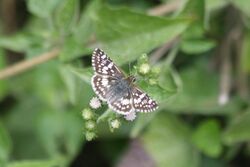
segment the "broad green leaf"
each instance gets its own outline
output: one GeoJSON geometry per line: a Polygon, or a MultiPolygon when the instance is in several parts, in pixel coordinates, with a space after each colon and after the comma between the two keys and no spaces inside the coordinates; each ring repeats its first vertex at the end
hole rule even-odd
{"type": "Polygon", "coordinates": [[[153,98],[160,103],[160,102],[164,102],[170,97],[176,93],[176,90],[169,90],[167,86],[163,87],[157,84],[153,85],[149,85],[149,83],[143,80],[139,81],[138,80],[137,84],[140,88],[146,92],[153,98]]]}
{"type": "Polygon", "coordinates": [[[182,15],[186,16],[191,17],[198,22],[203,22],[205,18],[205,0],[187,0],[185,4],[184,5],[183,9],[180,11],[180,15],[182,15]]]}
{"type": "Polygon", "coordinates": [[[74,22],[75,24],[76,19],[76,15],[78,10],[79,2],[78,0],[62,0],[56,12],[56,16],[55,19],[56,25],[57,25],[59,30],[61,31],[62,35],[66,35],[66,33],[70,33],[69,32],[72,28],[74,22]]]}
{"type": "Polygon", "coordinates": [[[94,33],[94,22],[92,16],[97,7],[97,2],[98,1],[94,0],[88,4],[86,8],[81,15],[79,23],[76,26],[72,27],[73,31],[73,34],[64,41],[64,44],[63,49],[60,55],[60,59],[63,61],[70,61],[80,57],[81,56],[85,54],[91,54],[93,50],[93,49],[88,48],[88,46],[91,41],[91,37],[93,37],[94,33]]]}
{"type": "Polygon", "coordinates": [[[223,106],[218,104],[219,88],[218,84],[219,80],[218,75],[213,71],[209,70],[208,65],[206,64],[208,60],[202,58],[191,66],[187,68],[182,69],[179,73],[182,81],[182,90],[177,93],[174,97],[169,99],[167,104],[161,104],[165,107],[170,111],[180,113],[189,113],[210,114],[229,114],[238,110],[240,106],[237,99],[233,99],[227,104],[223,106]]]}
{"type": "Polygon", "coordinates": [[[180,13],[181,16],[185,16],[190,17],[194,20],[192,24],[183,35],[183,39],[181,42],[181,48],[184,52],[194,54],[200,53],[208,50],[212,48],[213,46],[212,42],[204,39],[205,29],[204,31],[205,17],[205,0],[187,0],[186,3],[180,13]]]}
{"type": "Polygon", "coordinates": [[[242,70],[245,72],[250,73],[250,32],[249,33],[248,31],[244,37],[242,48],[241,63],[242,70]]]}
{"type": "Polygon", "coordinates": [[[249,17],[250,17],[249,2],[248,0],[230,0],[230,2],[236,6],[238,8],[246,15],[249,17]]]}
{"type": "Polygon", "coordinates": [[[219,9],[227,5],[228,3],[228,1],[226,0],[205,0],[206,12],[210,12],[214,10],[219,9]]]}
{"type": "Polygon", "coordinates": [[[54,10],[58,4],[61,0],[41,0],[43,1],[39,0],[28,0],[28,10],[35,15],[39,17],[45,18],[47,17],[51,17],[54,10]]]}
{"type": "Polygon", "coordinates": [[[74,68],[68,65],[65,65],[60,68],[62,77],[67,89],[68,94],[70,102],[76,107],[80,107],[78,108],[81,109],[85,107],[85,106],[89,104],[89,101],[93,95],[93,92],[89,82],[92,79],[88,78],[90,79],[86,82],[83,81],[81,77],[85,73],[78,73],[78,71],[74,68]]]}
{"type": "Polygon", "coordinates": [[[112,9],[103,5],[98,11],[94,17],[96,23],[97,39],[101,41],[100,46],[117,64],[123,64],[129,61],[137,59],[141,54],[149,52],[153,49],[171,40],[182,33],[188,26],[191,20],[185,19],[180,19],[176,18],[172,19],[168,19],[157,17],[150,16],[143,14],[134,12],[124,8],[118,9],[112,9]]]}
{"type": "Polygon", "coordinates": [[[215,120],[207,120],[200,123],[194,132],[192,136],[192,140],[196,147],[205,154],[212,157],[218,157],[222,152],[222,146],[220,134],[220,130],[219,123],[215,120]]]}
{"type": "Polygon", "coordinates": [[[74,39],[80,44],[86,44],[89,40],[92,35],[93,37],[94,31],[94,23],[93,16],[96,10],[98,10],[98,0],[91,0],[93,1],[89,2],[86,8],[82,13],[80,17],[80,19],[78,25],[77,24],[75,28],[74,26],[73,34],[74,32],[74,39]]]}
{"type": "Polygon", "coordinates": [[[192,39],[188,40],[190,39],[185,40],[185,38],[181,43],[181,50],[186,53],[189,54],[200,54],[208,51],[215,47],[215,45],[216,45],[214,41],[210,40],[206,40],[192,39]]]}
{"type": "Polygon", "coordinates": [[[191,39],[189,40],[194,39],[192,40],[197,39],[195,40],[199,39],[202,39],[206,37],[204,35],[205,31],[203,25],[199,24],[192,24],[185,33],[184,33],[182,38],[185,39],[191,39]]]}
{"type": "Polygon", "coordinates": [[[87,48],[82,44],[77,41],[76,41],[75,37],[71,36],[72,37],[68,37],[66,41],[65,40],[64,45],[61,52],[60,53],[60,60],[65,62],[73,60],[82,56],[85,54],[91,54],[93,50],[94,49],[87,48]]]}
{"type": "Polygon", "coordinates": [[[79,150],[80,147],[83,140],[82,133],[82,121],[81,116],[74,112],[76,111],[72,111],[64,112],[66,111],[61,111],[59,112],[45,112],[40,115],[39,115],[37,123],[37,131],[39,138],[49,155],[53,158],[64,157],[68,160],[71,161],[71,160],[76,154],[79,150]],[[60,139],[62,140],[58,140],[58,138],[60,139]]]}
{"type": "Polygon", "coordinates": [[[250,133],[249,129],[250,125],[250,111],[245,111],[247,112],[242,113],[237,116],[233,117],[233,118],[231,121],[231,122],[226,129],[223,135],[223,141],[228,144],[232,144],[242,142],[249,141],[250,139],[250,133]]]}
{"type": "MultiPolygon", "coordinates": [[[[35,96],[31,95],[31,93],[25,97],[24,95],[17,95],[21,92],[16,92],[16,96],[17,100],[16,106],[15,104],[4,118],[3,121],[11,136],[12,137],[13,149],[11,156],[16,158],[14,159],[31,159],[44,158],[47,156],[46,155],[34,132],[35,132],[35,123],[36,117],[40,111],[42,105],[44,108],[44,103],[41,103],[35,96]],[[27,147],[28,145],[32,145],[32,147],[27,147]],[[25,99],[26,100],[21,100],[21,99],[25,99]],[[19,121],[22,120],[24,121],[19,121]]],[[[15,82],[19,84],[21,83],[19,82],[15,82]]],[[[26,83],[27,85],[27,81],[26,79],[26,83]]]]}
{"type": "Polygon", "coordinates": [[[189,140],[189,134],[190,132],[186,125],[179,120],[174,116],[165,112],[157,113],[157,116],[153,119],[144,135],[142,137],[143,144],[147,152],[152,156],[156,163],[160,167],[198,167],[199,165],[200,158],[197,151],[194,149],[189,140]]]}
{"type": "Polygon", "coordinates": [[[31,45],[35,42],[35,39],[29,35],[28,34],[20,33],[21,34],[17,34],[10,36],[2,37],[1,35],[0,42],[0,47],[14,51],[20,52],[24,52],[28,50],[31,45]]]}
{"type": "Polygon", "coordinates": [[[92,77],[94,73],[92,68],[83,68],[69,67],[70,72],[71,71],[79,77],[84,81],[89,84],[91,84],[91,77],[92,77]]]}
{"type": "Polygon", "coordinates": [[[133,127],[130,133],[131,138],[135,138],[138,137],[145,128],[154,118],[158,113],[159,112],[152,112],[154,113],[147,114],[141,113],[143,114],[137,114],[137,117],[135,121],[136,121],[134,126],[133,127]]]}
{"type": "Polygon", "coordinates": [[[8,164],[7,167],[53,167],[60,166],[61,162],[60,164],[60,161],[56,160],[25,160],[21,161],[15,161],[8,164]]]}
{"type": "Polygon", "coordinates": [[[10,153],[12,148],[12,144],[11,141],[10,136],[7,131],[5,127],[3,125],[1,121],[0,124],[0,166],[5,166],[9,158],[10,153]]]}

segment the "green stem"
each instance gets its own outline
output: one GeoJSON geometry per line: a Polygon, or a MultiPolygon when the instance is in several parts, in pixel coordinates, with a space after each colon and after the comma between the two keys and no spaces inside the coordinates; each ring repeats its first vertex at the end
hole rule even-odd
{"type": "Polygon", "coordinates": [[[114,113],[113,112],[111,109],[108,109],[99,117],[98,118],[96,122],[97,122],[97,124],[101,121],[105,120],[107,118],[114,113]]]}

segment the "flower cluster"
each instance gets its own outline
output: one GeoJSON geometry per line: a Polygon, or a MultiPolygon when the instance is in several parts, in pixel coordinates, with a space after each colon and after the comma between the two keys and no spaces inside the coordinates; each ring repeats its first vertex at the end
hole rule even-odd
{"type": "Polygon", "coordinates": [[[82,116],[85,121],[85,132],[86,130],[85,134],[86,140],[90,141],[94,139],[96,136],[96,116],[92,110],[93,109],[97,109],[101,107],[101,103],[99,99],[97,97],[93,97],[90,101],[89,106],[90,104],[90,108],[85,108],[82,112],[82,116]]]}

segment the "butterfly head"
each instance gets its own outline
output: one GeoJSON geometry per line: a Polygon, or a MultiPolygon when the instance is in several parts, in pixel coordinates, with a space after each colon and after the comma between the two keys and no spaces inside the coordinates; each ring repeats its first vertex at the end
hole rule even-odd
{"type": "Polygon", "coordinates": [[[135,83],[136,81],[136,80],[135,76],[131,76],[133,75],[130,76],[125,79],[127,80],[129,84],[135,83]]]}

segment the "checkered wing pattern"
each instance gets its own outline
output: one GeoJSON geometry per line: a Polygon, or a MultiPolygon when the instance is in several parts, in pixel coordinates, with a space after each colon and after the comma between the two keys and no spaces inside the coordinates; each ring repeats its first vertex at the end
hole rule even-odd
{"type": "Polygon", "coordinates": [[[131,92],[133,101],[133,106],[136,111],[141,112],[150,112],[156,110],[158,107],[157,102],[152,99],[144,92],[138,88],[137,87],[133,87],[131,92]]]}
{"type": "Polygon", "coordinates": [[[106,76],[102,76],[97,74],[92,77],[92,86],[94,91],[98,96],[101,100],[106,101],[108,100],[106,100],[108,89],[110,88],[111,84],[115,79],[111,77],[106,76]]]}
{"type": "Polygon", "coordinates": [[[125,96],[119,99],[112,102],[108,103],[109,107],[115,111],[120,114],[126,115],[133,111],[134,111],[132,104],[132,101],[131,94],[128,92],[125,96]]]}
{"type": "Polygon", "coordinates": [[[93,53],[92,56],[92,65],[94,69],[95,72],[100,75],[115,77],[125,77],[121,71],[119,69],[113,62],[101,49],[97,48],[96,48],[93,53]]]}

